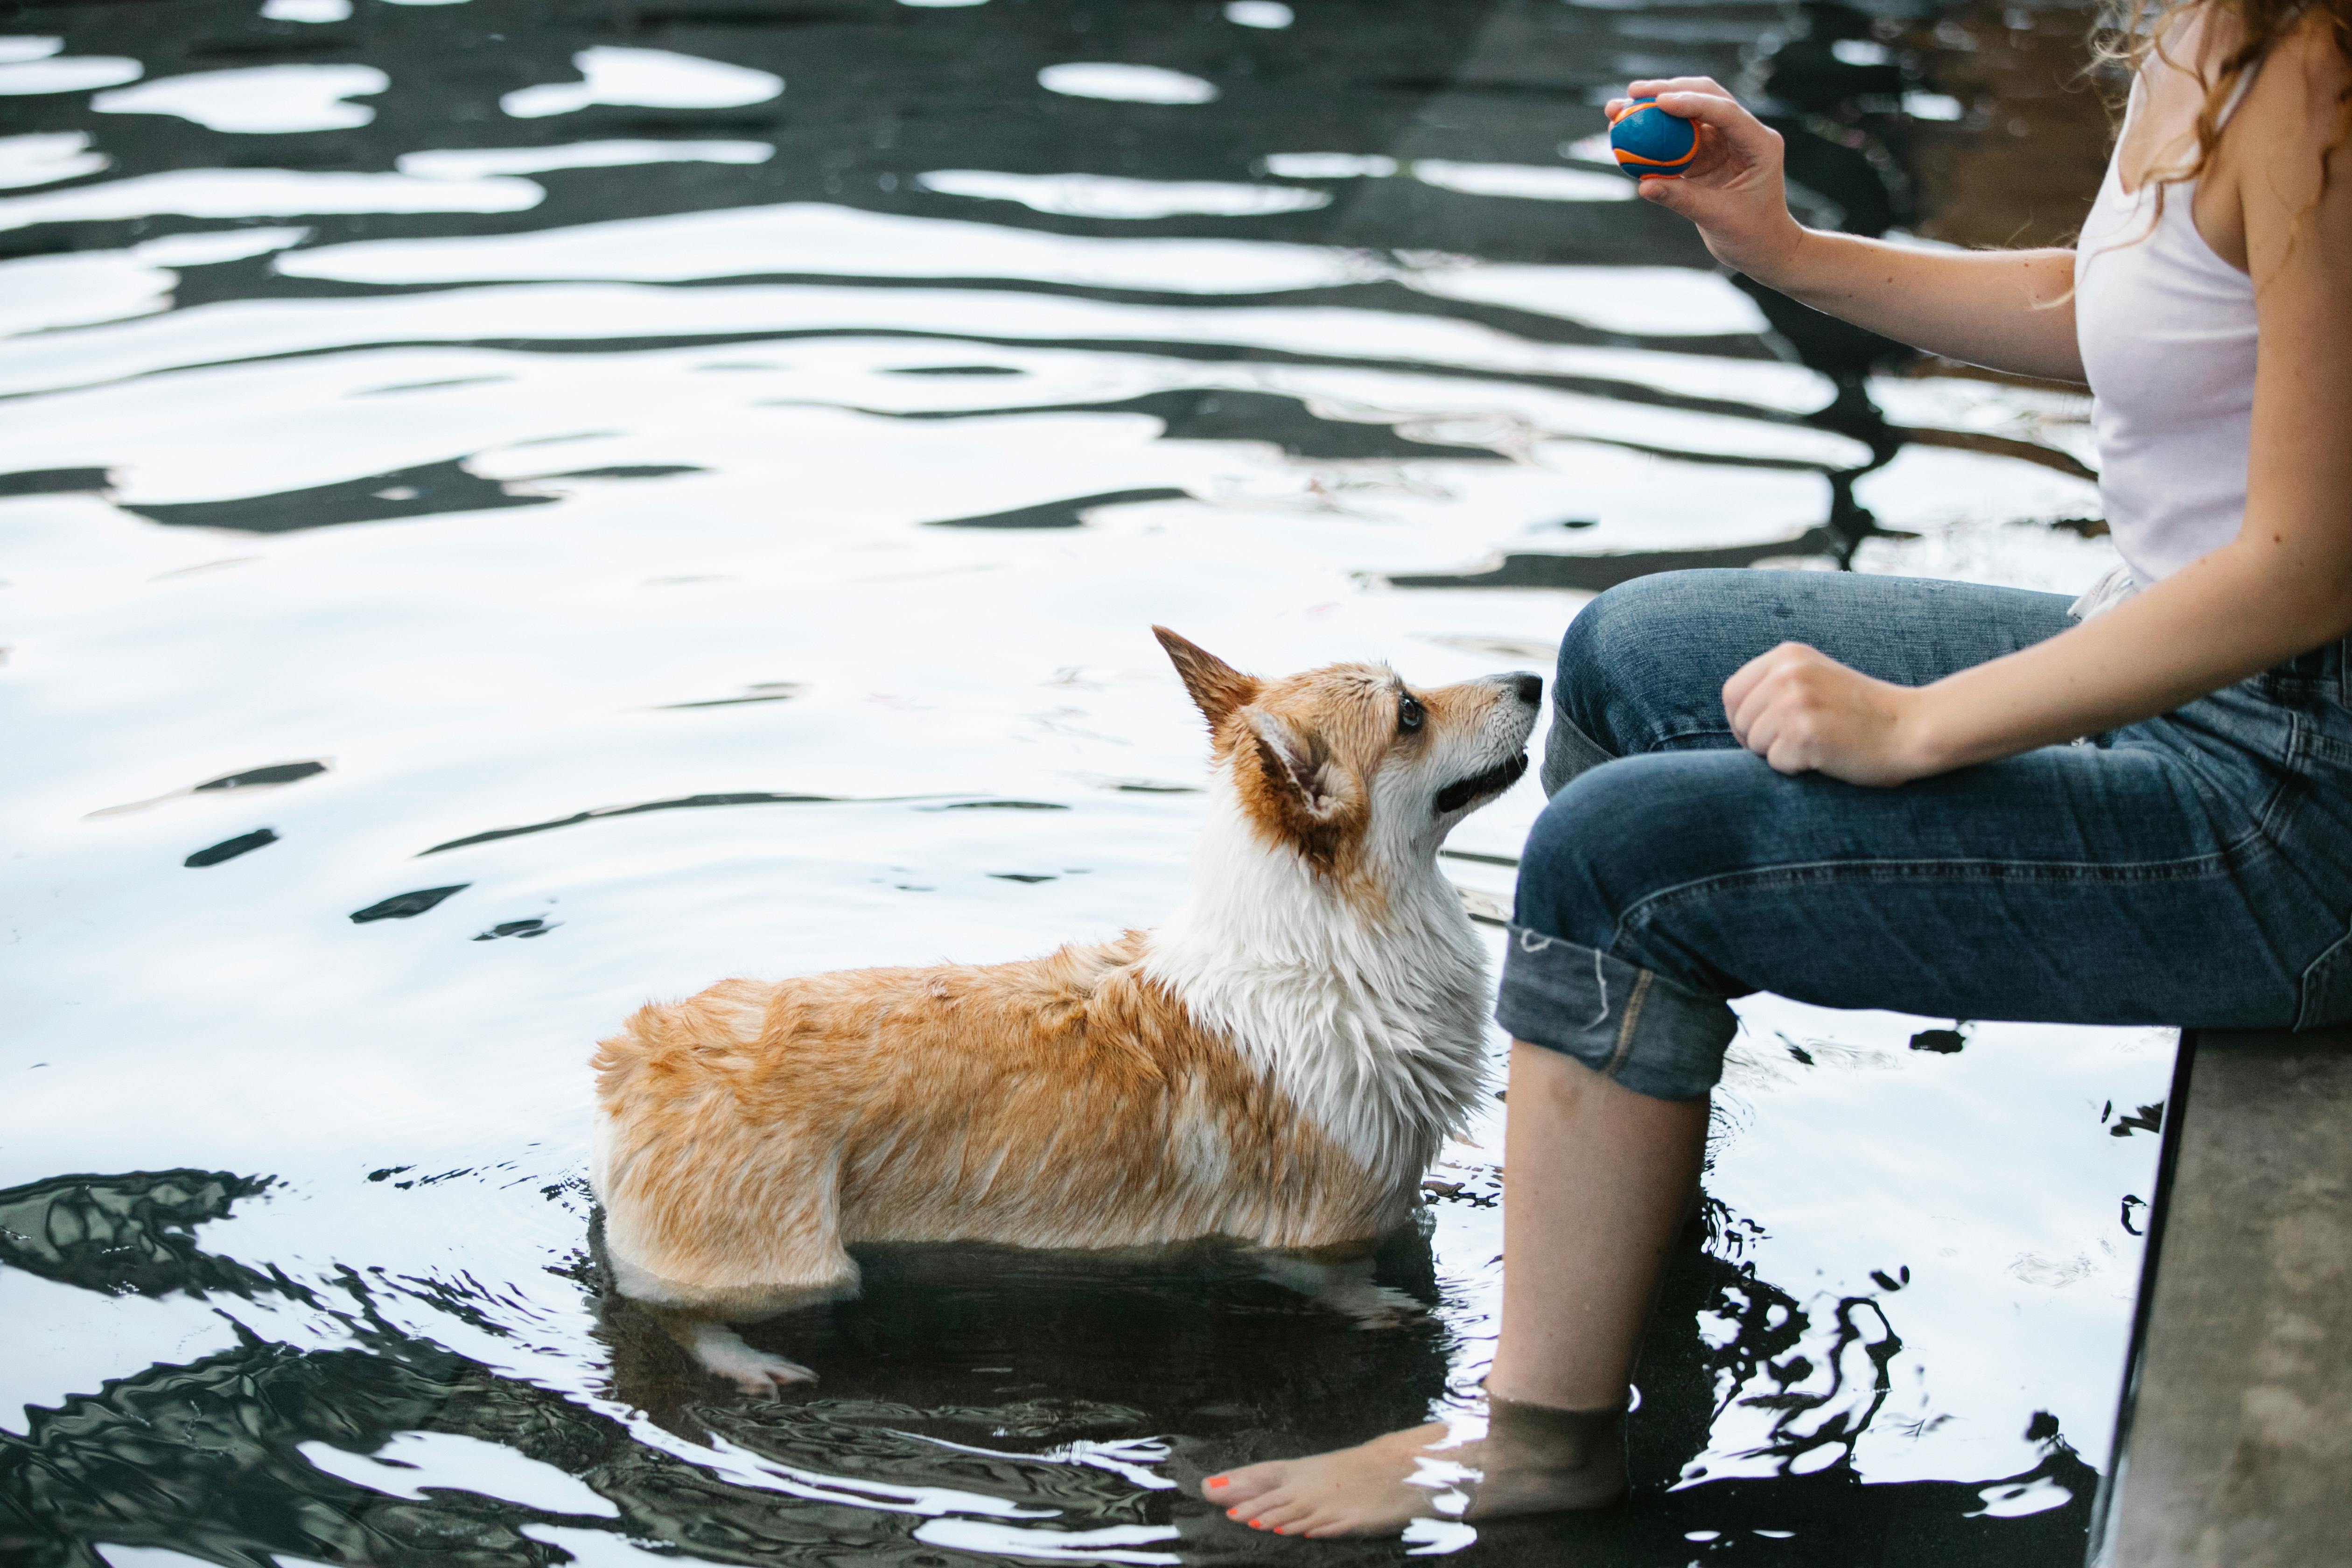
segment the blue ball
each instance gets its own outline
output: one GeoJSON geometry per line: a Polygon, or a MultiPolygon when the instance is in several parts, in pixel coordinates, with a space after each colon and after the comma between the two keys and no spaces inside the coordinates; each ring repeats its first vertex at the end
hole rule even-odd
{"type": "Polygon", "coordinates": [[[1698,142],[1696,126],[1689,121],[1671,114],[1648,98],[1633,101],[1612,121],[1610,131],[1611,145],[1620,167],[1637,180],[1646,174],[1677,178],[1695,161],[1698,142]]]}

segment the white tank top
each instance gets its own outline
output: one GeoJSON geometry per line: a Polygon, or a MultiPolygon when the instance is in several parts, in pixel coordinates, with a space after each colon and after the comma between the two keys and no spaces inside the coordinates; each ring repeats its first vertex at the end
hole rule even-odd
{"type": "MultiPolygon", "coordinates": [[[[2194,226],[2194,182],[2169,184],[2158,214],[2156,180],[2126,194],[2118,170],[2121,138],[2076,246],[2074,304],[2080,353],[2094,395],[2093,429],[2100,461],[2099,485],[2106,522],[2126,566],[2078,602],[2077,614],[2093,614],[2234,539],[2242,527],[2247,490],[2257,331],[2252,281],[2214,252],[2194,226]]],[[[2126,134],[2142,101],[2137,81],[2124,126],[2126,134]]],[[[2225,121],[2252,79],[2249,72],[2221,116],[2225,121]]]]}

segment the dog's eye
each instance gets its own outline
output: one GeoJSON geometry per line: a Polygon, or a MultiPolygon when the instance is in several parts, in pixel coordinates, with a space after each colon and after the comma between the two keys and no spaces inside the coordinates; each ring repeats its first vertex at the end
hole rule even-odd
{"type": "Polygon", "coordinates": [[[1421,701],[1409,693],[1401,695],[1399,709],[1399,727],[1401,731],[1407,734],[1417,732],[1423,728],[1425,719],[1425,710],[1421,701]]]}

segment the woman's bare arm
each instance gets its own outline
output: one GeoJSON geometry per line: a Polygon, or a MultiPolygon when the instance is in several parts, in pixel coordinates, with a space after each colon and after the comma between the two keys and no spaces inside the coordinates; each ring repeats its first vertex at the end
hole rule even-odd
{"type": "Polygon", "coordinates": [[[2250,155],[2235,159],[2259,331],[2247,514],[2238,538],[2107,613],[2039,645],[1917,689],[1874,681],[1800,645],[1785,645],[1748,664],[1726,685],[1727,711],[1741,742],[1787,773],[1816,769],[1855,783],[1893,784],[2143,720],[2352,632],[2352,148],[2336,148],[2323,195],[2319,152],[2352,74],[2321,31],[2308,26],[2276,47],[2229,129],[2250,155]]]}
{"type": "Polygon", "coordinates": [[[1697,123],[1701,143],[1698,158],[1683,178],[1644,178],[1641,195],[1694,221],[1716,258],[1755,280],[1818,309],[1927,352],[2004,371],[2078,382],[2083,379],[2072,305],[2073,252],[2060,249],[1980,252],[1934,250],[1805,229],[1788,213],[1782,163],[1782,140],[1708,78],[1685,78],[1632,82],[1633,96],[1657,98],[1663,109],[1697,123]]]}

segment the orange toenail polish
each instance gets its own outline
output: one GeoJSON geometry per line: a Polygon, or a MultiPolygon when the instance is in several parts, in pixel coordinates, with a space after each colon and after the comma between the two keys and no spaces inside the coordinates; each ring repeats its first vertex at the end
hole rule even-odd
{"type": "Polygon", "coordinates": [[[1209,1479],[1206,1484],[1212,1489],[1221,1489],[1228,1484],[1225,1479],[1222,1477],[1216,1477],[1209,1479]]]}
{"type": "Polygon", "coordinates": [[[1241,1511],[1238,1507],[1226,1510],[1229,1518],[1239,1519],[1241,1511]]]}
{"type": "Polygon", "coordinates": [[[1253,1519],[1248,1521],[1251,1528],[1257,1529],[1264,1529],[1261,1520],[1253,1519]]]}

